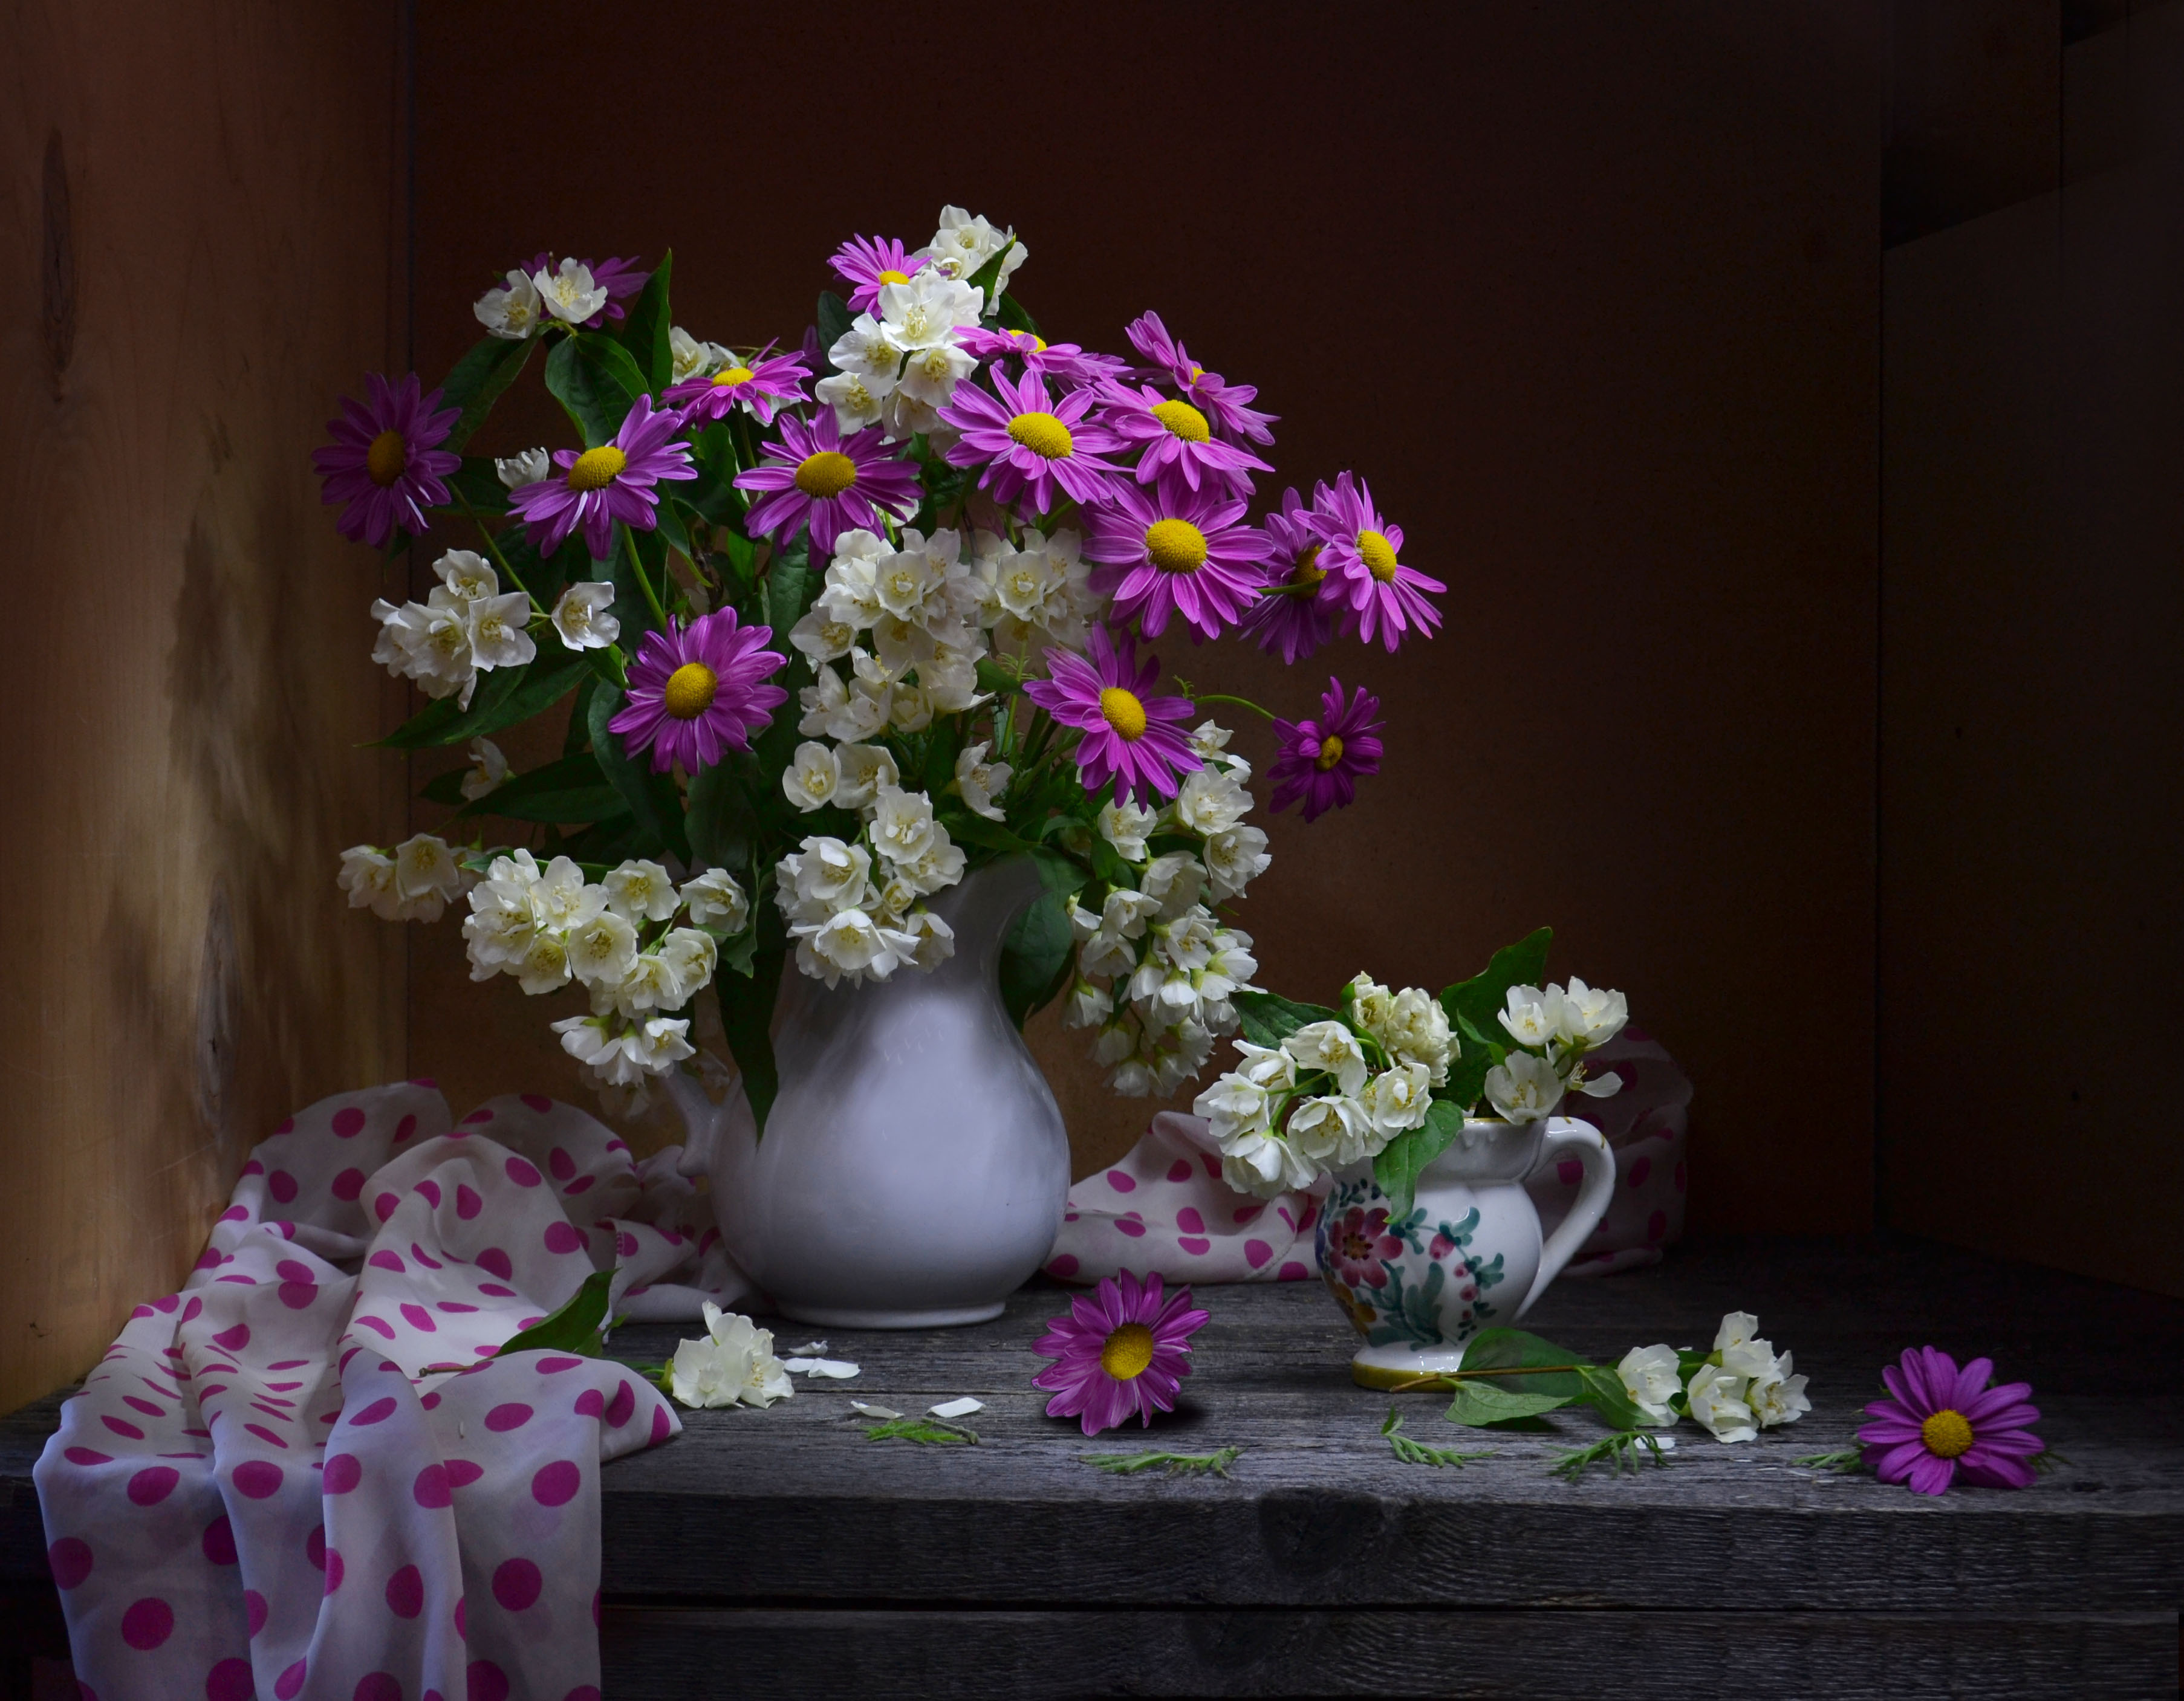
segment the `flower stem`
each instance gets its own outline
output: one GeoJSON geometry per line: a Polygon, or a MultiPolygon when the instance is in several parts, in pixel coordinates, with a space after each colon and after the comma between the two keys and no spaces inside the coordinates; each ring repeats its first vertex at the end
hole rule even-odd
{"type": "Polygon", "coordinates": [[[659,629],[664,632],[668,629],[668,617],[643,567],[642,562],[636,551],[633,538],[626,525],[617,522],[617,529],[628,552],[632,570],[638,583],[659,629]]]}
{"type": "Polygon", "coordinates": [[[1421,1376],[1392,1386],[1389,1392],[1402,1392],[1432,1387],[1452,1387],[1461,1380],[1577,1372],[1594,1368],[1590,1365],[1561,1365],[1496,1367],[1459,1370],[1421,1376]]]}
{"type": "Polygon", "coordinates": [[[485,526],[467,498],[458,489],[455,494],[465,514],[479,533],[500,570],[512,585],[530,600],[534,619],[549,620],[550,614],[523,582],[499,547],[496,537],[485,526]]]}
{"type": "Polygon", "coordinates": [[[1210,703],[1228,703],[1246,709],[1271,721],[1278,718],[1269,710],[1251,700],[1231,695],[1210,693],[1190,693],[1194,703],[1201,705],[1210,703]]]}

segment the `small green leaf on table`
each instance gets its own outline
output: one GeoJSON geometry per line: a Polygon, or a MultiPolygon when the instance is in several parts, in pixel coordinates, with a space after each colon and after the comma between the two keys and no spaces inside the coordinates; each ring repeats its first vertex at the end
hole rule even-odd
{"type": "Polygon", "coordinates": [[[867,1441],[902,1440],[926,1445],[978,1445],[980,1438],[975,1432],[961,1426],[928,1417],[907,1416],[872,1425],[865,1430],[867,1441]]]}
{"type": "Polygon", "coordinates": [[[1131,1454],[1078,1454],[1082,1462],[1110,1475],[1128,1476],[1158,1470],[1171,1476],[1217,1475],[1224,1477],[1245,1449],[1231,1445],[1205,1454],[1189,1454],[1153,1450],[1131,1454]]]}
{"type": "Polygon", "coordinates": [[[1403,1462],[1435,1467],[1458,1467],[1494,1456],[1492,1449],[1470,1453],[1429,1446],[1400,1433],[1405,1421],[1399,1410],[1391,1407],[1380,1432],[1388,1438],[1394,1455],[1403,1462]]]}
{"type": "Polygon", "coordinates": [[[1666,1443],[1650,1429],[1641,1427],[1618,1431],[1582,1448],[1562,1454],[1549,1472],[1574,1482],[1591,1465],[1606,1464],[1613,1470],[1636,1474],[1641,1459],[1648,1457],[1656,1467],[1665,1467],[1667,1453],[1674,1443],[1666,1443]]]}
{"type": "Polygon", "coordinates": [[[1496,1382],[1463,1381],[1457,1384],[1446,1415],[1447,1421],[1464,1426],[1480,1427],[1522,1423],[1572,1404],[1575,1396],[1527,1392],[1507,1388],[1496,1382]]]}

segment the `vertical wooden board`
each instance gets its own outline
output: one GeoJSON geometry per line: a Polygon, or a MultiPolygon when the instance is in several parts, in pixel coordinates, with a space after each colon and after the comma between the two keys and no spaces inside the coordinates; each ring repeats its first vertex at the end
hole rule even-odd
{"type": "Polygon", "coordinates": [[[188,1269],[248,1147],[298,1103],[400,1070],[402,936],[346,909],[332,882],[342,846],[400,837],[399,759],[363,749],[397,706],[368,656],[380,559],[336,537],[308,460],[336,395],[370,368],[400,370],[406,299],[397,8],[189,0],[166,7],[40,3],[16,8],[10,38],[0,263],[15,311],[0,324],[0,495],[14,538],[3,565],[14,642],[0,685],[9,810],[0,864],[12,919],[0,937],[0,1029],[11,1036],[0,1154],[17,1219],[0,1253],[0,1409],[81,1374],[138,1300],[172,1291],[188,1269]]]}
{"type": "MultiPolygon", "coordinates": [[[[1527,8],[946,8],[949,40],[1009,42],[1008,61],[968,66],[920,146],[816,133],[703,100],[662,102],[598,170],[515,174],[482,137],[532,134],[541,112],[594,110],[599,89],[637,89],[705,50],[719,20],[694,3],[648,8],[646,28],[566,41],[586,14],[549,3],[521,33],[472,8],[420,13],[419,349],[427,370],[445,370],[474,333],[469,303],[508,266],[547,246],[596,256],[676,249],[677,319],[699,336],[745,343],[801,336],[831,248],[854,232],[926,240],[944,201],[1015,223],[1031,250],[1021,291],[1049,334],[1119,349],[1126,321],[1153,307],[1201,358],[1282,416],[1268,494],[1355,468],[1407,536],[1407,559],[1451,583],[1446,630],[1393,658],[1346,642],[1293,671],[1229,646],[1163,651],[1192,682],[1302,710],[1334,673],[1383,695],[1390,756],[1345,815],[1271,822],[1276,864],[1240,909],[1272,987],[1312,996],[1368,966],[1384,980],[1440,985],[1544,920],[1561,930],[1555,968],[1618,986],[1696,1077],[1692,1217],[1714,1228],[1859,1229],[1869,1213],[1879,160],[1883,131],[1880,7],[1583,4],[1527,8]],[[1026,100],[1016,77],[1079,79],[1082,101],[1026,100]]],[[[738,19],[742,61],[836,87],[843,47],[830,17],[780,12],[738,19]]],[[[862,20],[858,63],[918,64],[933,25],[908,18],[862,20]]],[[[1078,1131],[1081,1169],[1142,1126],[1143,1103],[1103,1105],[1078,1131]]],[[[469,993],[451,951],[415,981],[414,1008],[455,1012],[469,993]]],[[[571,441],[545,409],[512,415],[496,449],[571,441]]],[[[556,1066],[540,1009],[529,1054],[542,1079],[556,1066]]],[[[1264,771],[1271,739],[1245,726],[1239,742],[1264,771]]]]}
{"type": "Polygon", "coordinates": [[[2175,1231],[2184,1172],[2166,1067],[2120,1059],[2148,1029],[2132,1017],[2104,1036],[2094,1012],[2129,1008],[2172,977],[2183,943],[2184,811],[2170,779],[2184,764],[2184,704],[2174,653],[2184,613],[2176,558],[2184,528],[2184,431],[2174,400],[2184,381],[2184,218],[2176,212],[2184,149],[2137,120],[2170,111],[2184,65],[2184,8],[2169,6],[2068,50],[2092,60],[2114,102],[2169,90],[2164,108],[2115,116],[2102,134],[2136,131],[2147,147],[2049,195],[1892,252],[1886,267],[1881,1074],[1884,1202],[1892,1226],[2174,1293],[2184,1292],[2184,1248],[2175,1231]]]}

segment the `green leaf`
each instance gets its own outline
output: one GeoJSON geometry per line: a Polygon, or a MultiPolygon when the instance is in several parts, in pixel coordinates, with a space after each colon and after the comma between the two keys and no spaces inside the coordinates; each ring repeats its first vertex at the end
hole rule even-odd
{"type": "MultiPolygon", "coordinates": [[[[778,1092],[778,1076],[769,1031],[786,953],[775,948],[754,953],[749,977],[733,976],[717,977],[714,983],[720,1008],[724,1034],[742,1077],[744,1089],[754,1118],[755,1137],[762,1138],[767,1118],[778,1092]]],[[[752,895],[755,906],[762,895],[752,895]]]]}
{"type": "Polygon", "coordinates": [[[649,752],[641,759],[632,758],[621,737],[610,730],[610,719],[622,709],[627,699],[621,690],[595,690],[588,706],[592,751],[607,779],[627,804],[638,826],[651,845],[671,852],[687,864],[690,859],[681,801],[671,776],[653,771],[649,752]]]}
{"type": "Polygon", "coordinates": [[[462,816],[493,815],[512,820],[553,824],[594,823],[631,813],[621,792],[607,780],[596,757],[588,752],[566,757],[515,777],[461,811],[462,816]]]}
{"type": "Polygon", "coordinates": [[[578,331],[566,336],[548,356],[545,383],[580,431],[588,448],[611,442],[638,397],[646,392],[645,378],[626,348],[609,334],[578,331]]]}
{"type": "Polygon", "coordinates": [[[1605,1463],[1613,1469],[1636,1475],[1641,1459],[1649,1455],[1656,1467],[1665,1467],[1667,1450],[1656,1433],[1641,1427],[1628,1427],[1582,1448],[1561,1454],[1549,1473],[1574,1482],[1592,1464],[1605,1463]]]}
{"type": "Polygon", "coordinates": [[[671,250],[663,256],[621,325],[618,341],[629,353],[649,388],[655,392],[666,387],[672,375],[669,282],[672,256],[671,250]]]}
{"type": "Polygon", "coordinates": [[[1029,314],[1012,295],[1004,292],[1000,300],[997,315],[1000,325],[1008,330],[1039,335],[1037,325],[1029,314]]]}
{"type": "Polygon", "coordinates": [[[1017,917],[1004,941],[998,969],[1003,1005],[1020,1031],[1031,1014],[1056,995],[1073,964],[1075,943],[1066,899],[1050,888],[1043,891],[1017,917]]]}
{"type": "Polygon", "coordinates": [[[900,1439],[922,1444],[978,1444],[979,1436],[965,1427],[928,1417],[908,1416],[883,1421],[866,1427],[866,1435],[867,1441],[900,1439]]]}
{"type": "Polygon", "coordinates": [[[572,755],[589,747],[588,708],[591,698],[599,684],[599,675],[588,669],[579,680],[565,734],[563,754],[572,755]]]}
{"type": "Polygon", "coordinates": [[[1340,1019],[1336,1012],[1323,1007],[1297,1003],[1269,992],[1251,992],[1234,994],[1231,1001],[1238,1013],[1244,1036],[1251,1042],[1266,1048],[1279,1045],[1282,1039],[1302,1027],[1317,1021],[1340,1019]]]}
{"type": "Polygon", "coordinates": [[[505,514],[510,492],[500,481],[492,457],[465,457],[460,467],[446,480],[450,491],[481,514],[505,514]]]}
{"type": "Polygon", "coordinates": [[[1526,1331],[1506,1327],[1485,1330],[1468,1346],[1462,1360],[1461,1375],[1483,1370],[1519,1370],[1532,1367],[1556,1367],[1541,1374],[1496,1378],[1499,1386],[1528,1392],[1561,1395],[1574,1399],[1585,1397],[1585,1386],[1572,1367],[1590,1365],[1582,1356],[1526,1331]]]}
{"type": "Polygon", "coordinates": [[[586,1277],[571,1299],[544,1319],[512,1337],[497,1350],[496,1358],[526,1350],[545,1349],[574,1353],[586,1356],[604,1356],[601,1337],[604,1328],[613,1271],[600,1270],[586,1277]]]}
{"type": "MultiPolygon", "coordinates": [[[[1540,984],[1552,936],[1552,928],[1541,927],[1517,943],[1496,952],[1485,972],[1444,989],[1439,998],[1453,1024],[1479,1039],[1503,1033],[1497,1018],[1504,1007],[1507,992],[1513,986],[1540,984]]],[[[1465,1041],[1467,1051],[1474,1042],[1465,1041]]]]}
{"type": "Polygon", "coordinates": [[[1396,1136],[1373,1160],[1374,1181],[1389,1198],[1390,1217],[1407,1216],[1412,1208],[1418,1180],[1427,1166],[1460,1137],[1466,1117],[1457,1101],[1436,1095],[1429,1104],[1424,1125],[1396,1136]]]}
{"type": "Polygon", "coordinates": [[[1481,1427],[1528,1420],[1571,1404],[1574,1397],[1515,1392],[1491,1382],[1458,1382],[1446,1415],[1448,1422],[1467,1426],[1481,1427]]]}
{"type": "Polygon", "coordinates": [[[1404,1462],[1435,1467],[1458,1467],[1494,1456],[1492,1450],[1469,1453],[1430,1447],[1400,1433],[1405,1420],[1397,1409],[1391,1407],[1379,1432],[1389,1439],[1393,1455],[1404,1462]]]}
{"type": "Polygon", "coordinates": [[[1109,1475],[1130,1476],[1159,1469],[1170,1476],[1212,1474],[1226,1478],[1230,1466],[1240,1457],[1244,1448],[1231,1445],[1205,1454],[1190,1454],[1154,1450],[1129,1454],[1078,1454],[1080,1461],[1109,1475]]]}
{"type": "Polygon", "coordinates": [[[459,809],[468,803],[460,789],[464,781],[469,777],[472,770],[470,765],[465,764],[448,770],[436,776],[419,790],[418,796],[421,798],[459,809]]]}
{"type": "Polygon", "coordinates": [[[789,629],[802,617],[818,587],[820,575],[813,574],[808,564],[808,533],[790,548],[777,555],[768,568],[761,588],[762,623],[769,625],[777,640],[786,641],[789,629]]]}
{"type": "Polygon", "coordinates": [[[378,743],[386,748],[412,749],[460,743],[474,737],[486,735],[542,712],[575,687],[588,665],[582,655],[560,650],[556,639],[554,647],[525,666],[496,670],[484,676],[474,694],[470,711],[459,710],[454,698],[437,700],[378,743]]]}
{"type": "Polygon", "coordinates": [[[455,407],[462,411],[453,430],[437,447],[447,453],[459,453],[489,413],[495,401],[516,378],[530,358],[538,338],[513,341],[488,336],[473,347],[456,364],[441,387],[441,408],[455,407]]]}
{"type": "Polygon", "coordinates": [[[705,864],[739,873],[749,866],[753,814],[739,775],[728,760],[700,770],[692,780],[688,792],[688,829],[694,857],[705,864]]]}
{"type": "Polygon", "coordinates": [[[826,352],[850,331],[853,321],[845,302],[831,291],[823,291],[818,295],[815,323],[817,330],[823,370],[819,375],[827,375],[836,370],[826,358],[826,352]]]}
{"type": "MultiPolygon", "coordinates": [[[[655,534],[665,545],[679,552],[687,558],[694,558],[689,535],[680,514],[670,502],[663,501],[656,505],[655,534]]],[[[664,588],[667,576],[663,559],[660,571],[664,588]]]]}
{"type": "Polygon", "coordinates": [[[971,286],[980,291],[986,319],[992,319],[998,311],[995,287],[1002,263],[1013,246],[1013,242],[1003,244],[974,274],[964,281],[971,286]]]}

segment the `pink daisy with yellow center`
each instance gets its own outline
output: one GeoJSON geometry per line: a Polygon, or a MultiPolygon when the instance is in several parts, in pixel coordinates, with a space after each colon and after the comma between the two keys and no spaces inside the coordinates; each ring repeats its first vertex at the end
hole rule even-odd
{"type": "Polygon", "coordinates": [[[749,364],[738,358],[711,374],[687,380],[666,390],[663,400],[681,404],[682,421],[687,427],[720,420],[738,405],[764,425],[771,425],[779,408],[793,403],[810,401],[802,386],[810,371],[802,354],[764,355],[752,355],[749,364]]]}
{"type": "Polygon", "coordinates": [[[438,449],[460,417],[459,409],[435,410],[443,392],[422,392],[415,374],[406,375],[394,386],[379,374],[367,375],[367,401],[340,398],[343,417],[327,422],[335,443],[313,452],[313,464],[323,479],[323,502],[347,503],[336,525],[342,536],[380,548],[390,542],[397,528],[418,536],[429,528],[425,509],[449,502],[446,477],[460,468],[461,456],[438,449]]]}
{"type": "Polygon", "coordinates": [[[828,265],[851,289],[848,304],[851,314],[876,311],[880,289],[889,283],[906,283],[927,265],[925,259],[910,254],[903,243],[892,238],[852,236],[828,258],[828,265]]]}
{"type": "Polygon", "coordinates": [[[1103,627],[1091,628],[1085,657],[1053,648],[1045,652],[1051,680],[1028,681],[1024,692],[1060,723],[1083,733],[1076,754],[1086,791],[1095,793],[1112,778],[1118,796],[1173,798],[1179,788],[1179,775],[1204,766],[1179,725],[1195,712],[1187,698],[1151,695],[1159,673],[1158,659],[1150,657],[1139,667],[1132,640],[1125,634],[1117,650],[1103,627]]]}
{"type": "Polygon", "coordinates": [[[1173,612],[1209,639],[1240,621],[1256,600],[1266,578],[1263,564],[1274,548],[1266,533],[1245,523],[1246,503],[1208,486],[1194,489],[1172,473],[1149,489],[1128,481],[1111,485],[1106,503],[1088,513],[1084,555],[1101,565],[1089,581],[1095,593],[1113,595],[1116,620],[1138,620],[1146,636],[1159,636],[1173,612]]]}
{"type": "Polygon", "coordinates": [[[945,457],[951,465],[983,468],[978,486],[1001,503],[1019,501],[1028,513],[1049,513],[1062,495],[1086,504],[1098,500],[1123,470],[1103,457],[1120,445],[1112,433],[1088,417],[1095,398],[1090,390],[1077,389],[1056,401],[1038,374],[1029,372],[1014,381],[998,369],[989,369],[992,394],[969,381],[958,384],[950,404],[939,410],[939,420],[961,433],[945,457]]]}
{"type": "Polygon", "coordinates": [[[1388,652],[1393,653],[1407,629],[1429,638],[1442,616],[1423,592],[1445,592],[1446,584],[1400,563],[1404,538],[1402,528],[1382,520],[1363,481],[1345,470],[1331,489],[1323,481],[1316,487],[1312,524],[1322,543],[1317,566],[1339,579],[1338,598],[1346,609],[1345,631],[1355,628],[1367,643],[1379,636],[1388,652]]]}
{"type": "Polygon", "coordinates": [[[1078,1418],[1087,1437],[1120,1426],[1134,1414],[1148,1427],[1153,1411],[1173,1411],[1182,1379],[1192,1370],[1190,1337],[1209,1320],[1209,1312],[1194,1308],[1188,1286],[1167,1294],[1160,1275],[1150,1275],[1143,1281],[1127,1270],[1117,1279],[1102,1278],[1093,1292],[1072,1298],[1069,1314],[1052,1320],[1033,1350],[1056,1361],[1034,1378],[1034,1386],[1055,1392],[1046,1409],[1050,1416],[1078,1418]]]}
{"type": "Polygon", "coordinates": [[[766,492],[752,507],[745,521],[751,534],[772,536],[783,548],[808,524],[814,564],[832,557],[836,539],[844,531],[861,528],[878,532],[883,530],[883,512],[903,521],[916,512],[921,492],[916,469],[883,446],[883,427],[874,425],[844,439],[831,408],[808,423],[791,414],[782,417],[780,440],[765,446],[761,464],[736,475],[737,488],[766,492]]]}
{"type": "Polygon", "coordinates": [[[786,655],[764,648],[773,634],[767,625],[739,626],[736,610],[728,607],[693,620],[686,629],[671,616],[666,633],[646,632],[638,659],[628,668],[627,703],[609,722],[610,730],[623,737],[632,758],[649,748],[655,771],[666,773],[679,762],[688,774],[716,764],[728,751],[746,751],[751,737],[770,725],[773,710],[787,700],[786,690],[763,681],[786,664],[786,655]]]}

